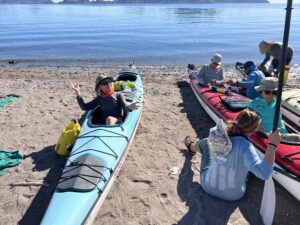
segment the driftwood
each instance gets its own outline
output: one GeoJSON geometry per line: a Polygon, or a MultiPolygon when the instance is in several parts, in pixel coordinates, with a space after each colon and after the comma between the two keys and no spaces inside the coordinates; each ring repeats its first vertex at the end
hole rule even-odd
{"type": "Polygon", "coordinates": [[[38,186],[49,187],[50,185],[44,182],[19,182],[17,183],[10,183],[11,188],[12,187],[19,186],[38,186]]]}

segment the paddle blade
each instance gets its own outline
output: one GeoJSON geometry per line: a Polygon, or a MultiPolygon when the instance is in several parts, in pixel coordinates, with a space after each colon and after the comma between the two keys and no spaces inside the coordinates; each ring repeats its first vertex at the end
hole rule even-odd
{"type": "Polygon", "coordinates": [[[275,212],[276,199],[274,182],[273,181],[272,177],[269,178],[269,179],[265,181],[264,189],[263,194],[260,211],[261,217],[262,215],[263,223],[265,225],[270,225],[272,224],[275,212]]]}

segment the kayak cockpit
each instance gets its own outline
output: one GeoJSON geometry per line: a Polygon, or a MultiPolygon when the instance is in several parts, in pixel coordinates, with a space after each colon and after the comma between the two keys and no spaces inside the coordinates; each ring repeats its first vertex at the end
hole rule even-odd
{"type": "Polygon", "coordinates": [[[119,73],[118,78],[117,76],[116,81],[130,81],[135,82],[137,80],[137,76],[138,74],[134,72],[128,72],[127,71],[119,73]]]}

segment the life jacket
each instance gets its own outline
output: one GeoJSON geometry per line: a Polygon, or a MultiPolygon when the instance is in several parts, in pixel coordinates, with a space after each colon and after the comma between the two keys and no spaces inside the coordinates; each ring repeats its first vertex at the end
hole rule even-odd
{"type": "Polygon", "coordinates": [[[55,147],[55,151],[58,155],[65,156],[67,155],[70,148],[75,142],[80,132],[81,126],[80,128],[80,124],[76,120],[72,120],[70,124],[69,124],[64,128],[62,133],[55,147]]]}

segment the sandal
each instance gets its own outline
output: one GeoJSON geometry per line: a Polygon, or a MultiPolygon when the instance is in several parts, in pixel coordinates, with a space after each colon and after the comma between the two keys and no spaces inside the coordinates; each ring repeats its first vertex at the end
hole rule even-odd
{"type": "Polygon", "coordinates": [[[185,140],[184,138],[184,143],[186,147],[188,150],[188,151],[191,155],[195,155],[196,153],[196,152],[191,150],[190,146],[192,145],[190,144],[194,144],[194,142],[191,138],[190,136],[186,136],[185,140]]]}

